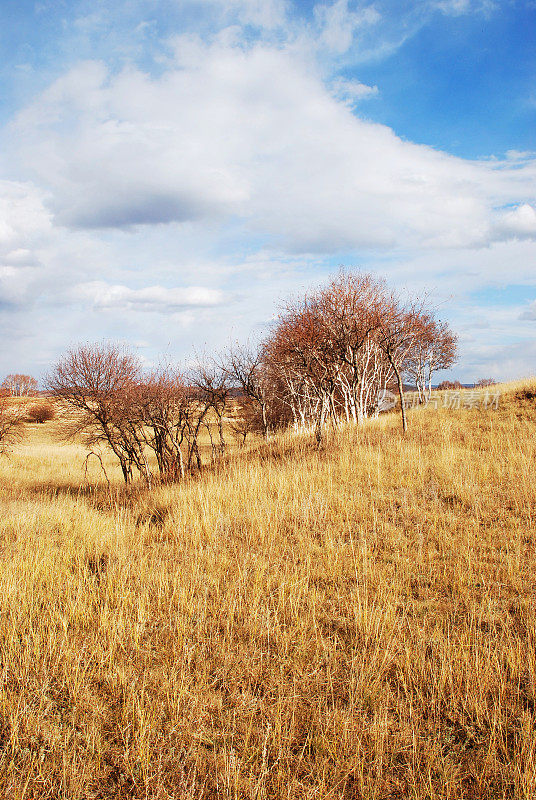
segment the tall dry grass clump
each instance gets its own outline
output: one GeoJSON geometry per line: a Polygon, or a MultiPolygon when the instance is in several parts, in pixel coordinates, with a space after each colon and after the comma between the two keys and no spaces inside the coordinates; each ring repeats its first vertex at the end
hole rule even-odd
{"type": "MultiPolygon", "coordinates": [[[[319,451],[310,436],[282,436],[235,455],[212,472],[149,492],[108,488],[97,469],[83,482],[83,449],[52,444],[50,431],[60,420],[33,429],[33,439],[1,462],[0,652],[2,675],[0,706],[0,796],[7,798],[233,798],[512,798],[528,800],[536,796],[535,679],[535,535],[536,381],[511,387],[497,409],[410,409],[408,436],[401,436],[394,415],[331,433],[319,451]]],[[[110,462],[105,469],[119,488],[119,470],[110,462]]]]}

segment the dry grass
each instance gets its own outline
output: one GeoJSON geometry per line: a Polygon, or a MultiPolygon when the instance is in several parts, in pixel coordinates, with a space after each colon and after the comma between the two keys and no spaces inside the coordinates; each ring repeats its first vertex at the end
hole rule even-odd
{"type": "MultiPolygon", "coordinates": [[[[108,490],[95,465],[88,488],[82,479],[83,450],[51,441],[55,423],[32,426],[32,439],[0,464],[2,518],[0,544],[0,797],[5,798],[234,798],[419,798],[534,798],[536,794],[536,606],[535,535],[536,381],[510,386],[498,410],[417,410],[409,412],[410,432],[402,438],[397,417],[386,416],[361,427],[331,434],[323,451],[316,451],[308,437],[285,436],[233,457],[217,471],[187,483],[129,496],[108,490]]],[[[117,471],[106,465],[119,486],[117,471]]]]}

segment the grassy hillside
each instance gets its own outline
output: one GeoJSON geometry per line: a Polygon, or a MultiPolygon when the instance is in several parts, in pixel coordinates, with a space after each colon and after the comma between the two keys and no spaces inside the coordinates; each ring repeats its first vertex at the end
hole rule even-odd
{"type": "Polygon", "coordinates": [[[285,436],[234,455],[218,470],[183,485],[124,495],[114,466],[106,465],[118,489],[111,492],[94,464],[84,482],[82,448],[58,444],[52,436],[61,421],[32,426],[30,439],[0,464],[0,796],[4,798],[233,798],[364,798],[533,798],[536,794],[536,562],[535,545],[536,381],[504,386],[499,408],[410,409],[408,436],[402,437],[394,414],[331,435],[320,452],[307,436],[285,436]]]}

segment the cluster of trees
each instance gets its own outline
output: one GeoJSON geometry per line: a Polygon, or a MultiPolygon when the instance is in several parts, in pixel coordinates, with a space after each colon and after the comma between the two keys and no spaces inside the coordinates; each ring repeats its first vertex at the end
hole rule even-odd
{"type": "Polygon", "coordinates": [[[29,375],[21,374],[8,374],[5,378],[1,385],[1,387],[7,395],[19,397],[26,396],[30,396],[36,393],[38,385],[38,383],[36,379],[29,375]]]}
{"type": "MultiPolygon", "coordinates": [[[[453,381],[445,380],[438,384],[437,389],[440,390],[458,390],[464,388],[460,381],[453,381]]],[[[474,388],[484,388],[496,385],[496,381],[492,378],[479,378],[474,384],[474,388]]]]}
{"type": "Polygon", "coordinates": [[[212,446],[213,457],[225,449],[223,414],[228,401],[229,390],[222,372],[201,367],[186,377],[177,369],[168,366],[149,373],[143,370],[139,359],[127,350],[113,343],[80,346],[69,351],[58,363],[48,379],[48,389],[67,415],[64,432],[67,437],[83,437],[88,449],[88,457],[93,455],[101,461],[102,446],[112,451],[119,461],[125,483],[130,484],[137,473],[150,486],[155,476],[153,463],[161,480],[174,480],[202,467],[199,438],[202,431],[206,431],[212,446]]]}
{"type": "MultiPolygon", "coordinates": [[[[232,347],[219,359],[201,365],[187,374],[170,365],[147,372],[134,354],[114,343],[82,345],[69,351],[59,360],[46,381],[50,400],[62,409],[64,435],[85,439],[88,454],[102,461],[103,449],[111,451],[118,460],[127,485],[138,475],[149,485],[155,480],[172,481],[203,467],[202,450],[208,450],[211,460],[225,452],[227,429],[244,439],[251,430],[265,436],[284,427],[314,430],[319,445],[327,425],[361,421],[380,412],[387,392],[398,392],[403,430],[407,429],[404,396],[404,381],[414,384],[422,403],[430,397],[434,372],[452,366],[456,356],[456,338],[446,323],[437,320],[432,311],[419,302],[402,302],[382,281],[368,274],[340,272],[323,288],[286,305],[265,339],[255,347],[232,347]],[[206,434],[209,448],[200,448],[200,434],[206,434]],[[231,403],[238,412],[228,416],[231,403]]],[[[5,431],[0,428],[0,442],[14,437],[21,424],[20,412],[0,409],[5,431]]],[[[36,382],[28,376],[14,375],[4,381],[13,395],[35,391],[36,382]]],[[[43,420],[53,415],[48,399],[43,420]]]]}
{"type": "Polygon", "coordinates": [[[246,398],[246,415],[265,435],[275,428],[290,424],[298,428],[314,427],[319,439],[326,423],[357,422],[379,413],[386,391],[394,388],[399,397],[403,429],[407,429],[403,388],[405,379],[415,385],[422,403],[429,398],[432,390],[432,377],[436,371],[450,367],[456,358],[456,338],[446,323],[436,320],[433,313],[418,302],[403,303],[383,282],[370,275],[340,273],[325,287],[297,302],[288,304],[269,334],[256,350],[235,350],[229,354],[224,370],[246,398]]]}
{"type": "Polygon", "coordinates": [[[403,392],[404,380],[413,380],[423,402],[431,394],[433,373],[452,365],[456,354],[456,338],[445,323],[438,322],[431,311],[416,302],[403,304],[383,282],[370,275],[341,273],[322,289],[286,306],[268,335],[256,348],[233,347],[221,358],[185,374],[170,366],[147,373],[133,354],[115,344],[85,345],[67,352],[48,377],[48,391],[69,415],[68,436],[84,436],[89,455],[101,459],[102,446],[115,453],[127,485],[138,474],[148,485],[155,479],[174,480],[202,467],[200,433],[207,433],[212,460],[225,451],[227,426],[244,439],[250,430],[266,435],[288,426],[314,430],[320,443],[326,424],[357,423],[381,410],[383,395],[392,388],[398,392],[404,432],[407,427],[403,392]],[[231,402],[240,409],[229,426],[223,424],[231,402]]]}

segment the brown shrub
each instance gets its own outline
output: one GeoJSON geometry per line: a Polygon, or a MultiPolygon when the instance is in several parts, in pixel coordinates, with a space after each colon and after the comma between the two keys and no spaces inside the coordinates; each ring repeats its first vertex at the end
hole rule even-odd
{"type": "Polygon", "coordinates": [[[36,403],[30,406],[27,413],[27,422],[44,423],[51,420],[55,417],[55,411],[53,405],[47,401],[41,401],[43,402],[36,403]]]}

